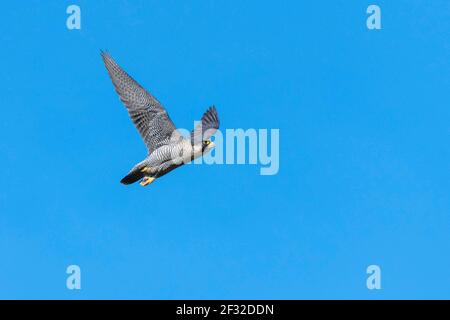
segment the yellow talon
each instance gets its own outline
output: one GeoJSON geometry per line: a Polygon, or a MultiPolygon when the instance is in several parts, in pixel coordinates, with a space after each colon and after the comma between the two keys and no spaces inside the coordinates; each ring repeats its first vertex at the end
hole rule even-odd
{"type": "Polygon", "coordinates": [[[155,179],[156,178],[148,177],[144,177],[142,181],[141,180],[140,185],[144,187],[152,183],[155,179]]]}

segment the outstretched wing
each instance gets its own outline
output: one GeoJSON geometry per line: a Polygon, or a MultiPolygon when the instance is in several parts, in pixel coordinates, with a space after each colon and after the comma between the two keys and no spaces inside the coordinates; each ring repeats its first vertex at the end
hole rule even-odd
{"type": "Polygon", "coordinates": [[[191,140],[193,144],[198,143],[208,139],[216,132],[219,127],[219,120],[217,111],[215,107],[216,106],[212,106],[204,113],[200,122],[196,126],[191,133],[191,140]]]}
{"type": "Polygon", "coordinates": [[[178,138],[179,135],[167,112],[159,102],[120,67],[109,54],[102,51],[101,56],[116,90],[121,100],[127,108],[130,116],[146,145],[150,153],[160,146],[168,143],[171,138],[178,138]]]}

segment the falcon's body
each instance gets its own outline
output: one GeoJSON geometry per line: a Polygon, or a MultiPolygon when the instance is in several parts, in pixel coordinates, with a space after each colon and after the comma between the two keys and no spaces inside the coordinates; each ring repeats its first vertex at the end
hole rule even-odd
{"type": "Polygon", "coordinates": [[[194,129],[188,138],[182,136],[176,129],[162,105],[148,92],[144,89],[134,80],[106,53],[102,53],[102,57],[109,74],[118,94],[125,105],[133,122],[147,146],[149,152],[147,157],[141,162],[134,166],[130,172],[120,181],[125,184],[131,184],[141,179],[141,186],[146,186],[158,178],[178,167],[197,158],[210,151],[215,145],[209,139],[219,126],[219,120],[215,107],[210,107],[203,116],[200,123],[194,129]]]}
{"type": "MultiPolygon", "coordinates": [[[[189,140],[183,138],[178,141],[160,147],[148,155],[146,159],[141,162],[134,167],[131,172],[144,172],[148,177],[155,178],[162,176],[176,168],[197,158],[203,155],[202,148],[201,146],[192,146],[189,140]]],[[[127,184],[126,178],[130,176],[130,174],[122,180],[123,183],[127,184]]]]}

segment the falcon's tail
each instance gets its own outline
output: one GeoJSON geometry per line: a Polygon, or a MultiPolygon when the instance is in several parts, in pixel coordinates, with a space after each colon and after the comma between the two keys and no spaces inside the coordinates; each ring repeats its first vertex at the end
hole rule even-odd
{"type": "Polygon", "coordinates": [[[144,177],[144,174],[140,169],[136,168],[129,172],[120,182],[123,184],[128,185],[133,183],[136,182],[144,177]]]}

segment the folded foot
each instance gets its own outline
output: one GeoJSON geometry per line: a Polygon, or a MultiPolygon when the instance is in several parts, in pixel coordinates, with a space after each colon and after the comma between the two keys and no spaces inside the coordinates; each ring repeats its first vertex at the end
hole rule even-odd
{"type": "Polygon", "coordinates": [[[144,187],[152,183],[155,179],[156,178],[148,177],[144,177],[140,183],[140,185],[144,187]]]}

